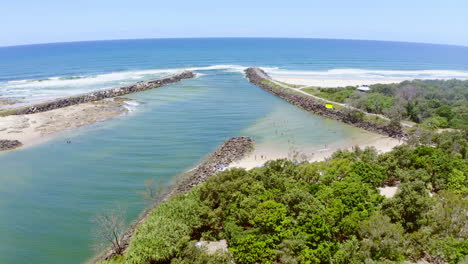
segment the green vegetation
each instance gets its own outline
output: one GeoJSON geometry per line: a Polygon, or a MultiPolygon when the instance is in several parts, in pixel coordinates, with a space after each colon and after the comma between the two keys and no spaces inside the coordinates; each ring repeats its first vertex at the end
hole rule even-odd
{"type": "Polygon", "coordinates": [[[410,144],[397,147],[393,151],[380,155],[372,148],[335,152],[327,161],[297,164],[287,160],[270,161],[263,167],[250,170],[232,169],[211,177],[203,184],[156,207],[145,222],[139,226],[125,254],[114,258],[105,263],[232,263],[232,258],[237,263],[399,263],[406,260],[415,261],[425,258],[452,263],[467,261],[468,247],[468,182],[466,173],[468,169],[468,135],[466,131],[437,134],[423,132],[413,137],[410,144]],[[201,239],[211,241],[227,239],[230,251],[211,255],[195,247],[193,243],[201,239]],[[380,195],[377,187],[400,181],[399,190],[393,198],[386,198],[380,195]]]}
{"type": "Polygon", "coordinates": [[[340,103],[344,103],[346,99],[347,99],[356,91],[355,87],[333,88],[315,88],[309,87],[311,88],[307,88],[301,89],[304,91],[311,94],[325,99],[328,100],[340,103]]]}
{"type": "Polygon", "coordinates": [[[17,110],[18,109],[9,109],[7,110],[0,110],[0,117],[3,117],[16,114],[17,110]]]}
{"type": "Polygon", "coordinates": [[[304,85],[300,85],[287,83],[279,81],[276,80],[276,82],[280,83],[286,86],[293,88],[301,88],[306,86],[304,85]]]}
{"type": "Polygon", "coordinates": [[[369,93],[364,93],[356,92],[354,87],[332,88],[306,88],[302,90],[317,96],[333,101],[342,103],[344,102],[367,112],[379,114],[383,114],[392,119],[403,120],[409,120],[413,122],[421,124],[427,128],[447,128],[468,129],[468,81],[454,80],[414,80],[412,81],[406,81],[396,84],[376,84],[370,86],[371,90],[369,93]]]}
{"type": "Polygon", "coordinates": [[[266,80],[266,79],[262,81],[263,83],[267,84],[274,89],[284,90],[288,90],[283,87],[269,80],[266,80]]]}
{"type": "MultiPolygon", "coordinates": [[[[263,80],[262,82],[267,84],[273,89],[280,90],[287,93],[292,94],[298,95],[299,96],[304,97],[304,94],[301,93],[291,89],[285,88],[269,80],[263,80]]],[[[313,99],[319,103],[327,104],[327,101],[319,99],[313,99]]],[[[333,107],[336,109],[340,109],[343,107],[336,105],[333,107]]],[[[305,90],[310,88],[305,88],[301,90],[305,90]]]]}

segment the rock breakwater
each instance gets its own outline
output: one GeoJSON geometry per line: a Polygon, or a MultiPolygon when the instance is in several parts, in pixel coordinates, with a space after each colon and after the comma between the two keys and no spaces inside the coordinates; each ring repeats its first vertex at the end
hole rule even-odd
{"type": "Polygon", "coordinates": [[[22,115],[48,111],[73,105],[89,102],[98,101],[103,99],[115,97],[146,90],[159,87],[168,84],[177,82],[186,79],[192,78],[196,75],[190,71],[185,71],[169,76],[135,83],[125,86],[103,90],[88,93],[71,97],[58,99],[42,103],[29,106],[6,110],[7,111],[0,112],[0,115],[22,115]]]}
{"type": "Polygon", "coordinates": [[[191,171],[182,179],[181,183],[176,186],[169,196],[172,196],[179,193],[188,191],[193,187],[205,181],[210,176],[222,170],[222,168],[228,166],[235,161],[241,159],[248,153],[253,150],[255,142],[251,137],[235,137],[227,140],[217,149],[200,164],[196,168],[191,171]]]}
{"type": "Polygon", "coordinates": [[[401,129],[401,126],[388,125],[380,125],[365,121],[360,117],[361,113],[358,111],[345,108],[341,110],[335,109],[327,109],[323,103],[318,101],[311,97],[293,92],[286,89],[274,87],[271,82],[272,78],[265,72],[261,69],[256,67],[251,67],[245,70],[246,76],[251,83],[283,99],[288,102],[297,106],[307,111],[340,121],[366,130],[395,138],[403,138],[408,135],[401,129]]]}
{"type": "Polygon", "coordinates": [[[20,141],[16,140],[0,140],[0,151],[7,150],[9,150],[17,148],[23,145],[22,144],[20,141]]]}

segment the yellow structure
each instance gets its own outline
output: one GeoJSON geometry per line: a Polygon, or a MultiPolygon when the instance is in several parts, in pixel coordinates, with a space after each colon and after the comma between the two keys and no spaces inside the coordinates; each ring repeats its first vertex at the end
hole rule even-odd
{"type": "Polygon", "coordinates": [[[333,105],[331,104],[327,104],[324,106],[328,109],[333,109],[333,105]]]}

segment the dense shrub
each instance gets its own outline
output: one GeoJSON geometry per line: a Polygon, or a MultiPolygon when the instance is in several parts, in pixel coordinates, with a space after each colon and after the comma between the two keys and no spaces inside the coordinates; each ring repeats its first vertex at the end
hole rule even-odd
{"type": "Polygon", "coordinates": [[[126,254],[126,263],[145,263],[166,262],[170,260],[175,256],[176,252],[188,242],[193,229],[197,228],[202,223],[199,215],[200,204],[198,190],[194,190],[187,195],[180,195],[175,197],[169,202],[163,203],[154,209],[144,223],[140,225],[137,229],[126,254]]]}
{"type": "Polygon", "coordinates": [[[356,88],[354,87],[345,87],[341,88],[318,88],[319,92],[315,94],[315,95],[326,99],[332,101],[342,103],[344,103],[346,99],[350,97],[356,90],[356,88]]]}
{"type": "Polygon", "coordinates": [[[232,263],[233,259],[238,263],[400,263],[407,260],[415,262],[423,257],[453,263],[461,262],[468,253],[468,221],[466,137],[461,131],[428,136],[425,140],[428,145],[421,145],[416,140],[410,145],[401,146],[388,153],[378,155],[375,149],[355,149],[351,151],[337,151],[327,161],[297,164],[287,160],[270,161],[263,167],[250,170],[230,169],[211,177],[203,184],[184,195],[180,195],[156,207],[148,218],[137,230],[125,255],[117,257],[107,263],[232,263]],[[226,239],[229,246],[229,253],[210,254],[194,246],[194,242],[201,238],[213,240],[226,239]],[[377,188],[386,183],[400,181],[399,192],[392,198],[383,198],[377,188]]]}
{"type": "Polygon", "coordinates": [[[376,84],[370,86],[371,92],[367,94],[361,93],[354,93],[347,98],[346,102],[360,109],[373,113],[378,113],[387,115],[390,119],[407,119],[419,123],[423,123],[426,127],[435,128],[448,128],[446,127],[468,129],[468,81],[454,80],[413,80],[400,83],[390,84],[376,84]]]}
{"type": "Polygon", "coordinates": [[[355,87],[321,88],[304,88],[303,91],[328,100],[340,103],[346,103],[360,109],[371,113],[384,114],[391,120],[399,123],[400,120],[410,120],[414,122],[423,124],[427,128],[451,128],[468,129],[468,80],[414,80],[399,83],[389,84],[375,84],[369,86],[371,90],[369,93],[358,92],[355,87]]]}

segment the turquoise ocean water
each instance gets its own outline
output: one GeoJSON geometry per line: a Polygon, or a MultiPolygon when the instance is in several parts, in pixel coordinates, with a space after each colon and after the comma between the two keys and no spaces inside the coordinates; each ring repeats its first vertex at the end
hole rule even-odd
{"type": "Polygon", "coordinates": [[[286,149],[291,142],[300,147],[320,148],[326,144],[340,144],[363,133],[358,129],[304,112],[248,83],[241,71],[251,65],[264,67],[269,73],[294,76],[305,75],[320,78],[342,78],[357,79],[468,78],[468,47],[390,42],[306,39],[166,39],[162,40],[126,40],[35,45],[0,48],[0,97],[12,98],[24,103],[37,102],[52,98],[110,87],[164,75],[184,69],[191,69],[198,73],[197,78],[128,96],[135,100],[129,114],[111,121],[64,133],[45,143],[16,151],[0,153],[0,263],[82,263],[93,255],[92,218],[100,211],[117,205],[126,208],[127,221],[134,220],[145,206],[139,193],[145,179],[159,179],[169,184],[176,175],[192,167],[226,138],[243,135],[253,136],[260,144],[279,144],[286,149]],[[68,138],[73,144],[65,144],[68,138]]]}

